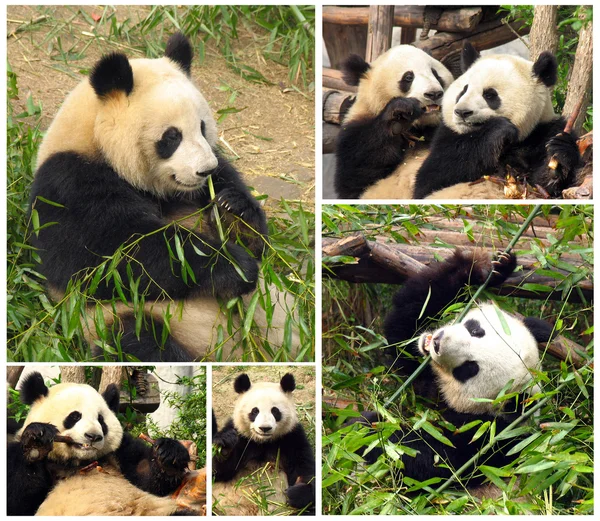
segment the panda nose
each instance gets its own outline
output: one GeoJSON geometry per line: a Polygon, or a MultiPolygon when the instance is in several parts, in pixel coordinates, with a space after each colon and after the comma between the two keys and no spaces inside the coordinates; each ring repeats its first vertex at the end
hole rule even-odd
{"type": "Polygon", "coordinates": [[[262,432],[267,433],[271,431],[272,429],[272,427],[268,426],[263,426],[259,427],[262,432]]]}
{"type": "Polygon", "coordinates": [[[473,114],[473,111],[464,109],[455,109],[454,113],[460,117],[464,120],[465,120],[473,114]]]}
{"type": "Polygon", "coordinates": [[[443,93],[442,89],[438,91],[433,91],[425,93],[424,96],[425,97],[433,101],[436,101],[442,98],[443,94],[443,93]]]}
{"type": "Polygon", "coordinates": [[[436,354],[439,354],[440,348],[441,339],[442,339],[444,335],[444,331],[442,330],[441,330],[433,337],[432,342],[434,350],[436,354]]]}
{"type": "Polygon", "coordinates": [[[94,443],[102,440],[103,438],[103,436],[95,433],[85,433],[85,438],[86,438],[91,442],[89,443],[94,443]]]}

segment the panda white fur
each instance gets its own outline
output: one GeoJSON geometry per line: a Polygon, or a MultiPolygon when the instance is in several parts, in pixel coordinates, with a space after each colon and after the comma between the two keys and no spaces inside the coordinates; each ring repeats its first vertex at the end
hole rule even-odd
{"type": "Polygon", "coordinates": [[[265,515],[285,503],[303,513],[314,513],[315,503],[315,467],[314,452],[298,419],[292,393],[295,388],[294,376],[288,373],[277,383],[265,382],[251,383],[247,374],[241,374],[235,379],[234,390],[240,395],[234,407],[233,416],[220,431],[213,415],[213,444],[216,449],[213,459],[213,471],[214,475],[213,494],[214,508],[222,515],[265,515]],[[266,511],[257,508],[256,501],[249,500],[260,490],[262,495],[265,488],[273,491],[269,497],[266,511]]]}
{"type": "Polygon", "coordinates": [[[437,130],[432,142],[429,155],[419,170],[415,183],[414,198],[451,199],[504,199],[504,187],[489,181],[471,184],[486,175],[494,175],[504,178],[507,173],[526,179],[533,186],[539,185],[553,197],[560,197],[563,189],[573,185],[580,160],[575,134],[564,134],[565,120],[554,113],[551,97],[557,78],[557,60],[550,52],[544,52],[533,62],[512,55],[490,55],[482,57],[468,42],[462,50],[461,63],[464,73],[447,89],[442,106],[443,123],[437,130]],[[559,162],[555,171],[547,167],[553,157],[559,162]]]}
{"type": "Polygon", "coordinates": [[[435,128],[441,121],[440,106],[444,91],[453,82],[453,77],[446,67],[423,51],[409,45],[399,45],[392,48],[369,64],[357,55],[351,55],[343,66],[345,81],[351,85],[358,85],[356,100],[344,118],[336,146],[336,159],[335,188],[340,198],[364,198],[368,199],[411,198],[415,174],[425,157],[430,138],[435,128]]]}
{"type": "MultiPolygon", "coordinates": [[[[437,477],[446,479],[473,457],[487,441],[485,436],[473,441],[476,429],[485,422],[496,422],[496,436],[522,414],[525,400],[541,390],[533,381],[535,372],[541,370],[538,342],[547,342],[553,333],[550,324],[536,318],[517,319],[491,304],[479,304],[465,316],[461,322],[430,329],[432,320],[457,298],[466,285],[481,285],[493,269],[490,286],[503,284],[516,267],[515,255],[502,253],[491,264],[486,254],[457,250],[448,260],[438,263],[407,279],[394,298],[393,307],[385,322],[385,331],[395,371],[406,378],[420,365],[422,356],[431,355],[431,362],[413,382],[415,394],[440,413],[444,421],[454,426],[455,430],[440,429],[451,441],[454,447],[447,446],[423,430],[402,429],[393,434],[388,440],[419,451],[416,457],[402,455],[403,475],[421,481],[437,477]],[[507,396],[515,392],[515,397],[499,403],[492,402],[504,391],[507,396]],[[460,428],[473,422],[476,427],[460,432],[460,428]]],[[[477,465],[505,466],[517,456],[507,454],[518,442],[518,437],[500,443],[478,461],[477,465]]],[[[471,469],[460,478],[463,485],[478,486],[485,478],[471,469]]],[[[371,463],[384,452],[379,447],[364,456],[371,463]]],[[[357,422],[372,422],[378,419],[377,413],[367,412],[357,422]]]]}
{"type": "Polygon", "coordinates": [[[8,492],[7,497],[8,515],[150,515],[194,514],[188,510],[178,508],[176,502],[168,496],[176,490],[184,478],[189,461],[189,454],[178,441],[167,438],[159,439],[153,449],[124,431],[115,414],[119,406],[119,392],[113,384],[101,395],[90,385],[63,383],[47,387],[40,373],[33,372],[23,382],[20,391],[22,402],[32,405],[23,427],[17,434],[16,441],[8,443],[7,456],[8,492]]]}
{"type": "MultiPolygon", "coordinates": [[[[168,40],[164,58],[130,60],[119,52],[105,56],[96,64],[88,80],[84,80],[70,93],[50,126],[39,149],[37,169],[30,200],[42,226],[31,238],[41,257],[40,271],[46,278],[50,293],[60,302],[73,278],[83,282],[95,302],[83,326],[94,354],[100,354],[99,346],[124,353],[146,361],[183,361],[212,358],[217,339],[222,337],[222,359],[239,358],[241,354],[229,352],[237,340],[235,323],[230,331],[218,300],[244,295],[246,302],[259,281],[259,262],[268,232],[265,215],[244,184],[239,173],[216,152],[217,128],[209,106],[190,77],[192,46],[182,34],[175,34],[168,40]],[[91,271],[117,252],[117,275],[108,278],[106,266],[91,275],[91,271]],[[98,330],[108,328],[113,341],[106,346],[100,344],[98,330]],[[223,242],[213,216],[217,208],[226,237],[223,242]],[[216,194],[214,202],[210,197],[207,179],[210,175],[216,194]],[[136,284],[141,301],[135,302],[129,287],[136,284]],[[101,301],[118,296],[117,303],[101,301]]],[[[263,341],[279,346],[284,342],[284,324],[290,313],[288,298],[269,287],[264,292],[272,302],[272,318],[268,321],[260,306],[256,307],[255,322],[264,328],[263,341]]]]}

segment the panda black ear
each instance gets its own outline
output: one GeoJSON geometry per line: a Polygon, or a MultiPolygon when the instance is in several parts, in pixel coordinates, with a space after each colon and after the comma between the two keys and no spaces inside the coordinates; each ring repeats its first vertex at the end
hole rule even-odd
{"type": "Polygon", "coordinates": [[[20,398],[22,403],[29,405],[33,404],[33,402],[40,398],[48,395],[48,388],[45,384],[43,377],[39,372],[33,372],[24,379],[21,385],[20,392],[20,398]]]}
{"type": "Polygon", "coordinates": [[[343,80],[349,85],[357,87],[360,81],[370,69],[370,65],[360,56],[352,53],[342,64],[343,80]]]}
{"type": "Polygon", "coordinates": [[[524,318],[523,322],[538,343],[545,343],[549,341],[553,336],[553,326],[547,322],[543,320],[533,317],[524,318]]]}
{"type": "Polygon", "coordinates": [[[193,55],[193,50],[189,41],[181,32],[177,32],[169,38],[165,51],[165,56],[179,65],[189,77],[191,73],[191,66],[193,55]]]}
{"type": "Polygon", "coordinates": [[[118,53],[112,53],[102,58],[95,66],[90,76],[90,83],[97,95],[101,98],[114,91],[122,91],[129,95],[133,89],[133,72],[128,59],[124,54],[118,53]]]}
{"type": "Polygon", "coordinates": [[[481,55],[470,42],[466,41],[463,46],[461,53],[461,69],[463,73],[466,72],[481,55]]]}
{"type": "Polygon", "coordinates": [[[250,380],[247,374],[243,373],[236,378],[234,382],[234,389],[236,393],[241,394],[249,390],[251,386],[250,380]]]}
{"type": "Polygon", "coordinates": [[[539,56],[533,66],[533,74],[548,87],[555,85],[557,81],[557,69],[558,67],[556,58],[550,51],[544,51],[539,56]]]}
{"type": "Polygon", "coordinates": [[[115,384],[110,384],[106,389],[102,395],[108,406],[110,410],[116,414],[119,410],[120,400],[120,394],[118,389],[115,384]]]}
{"type": "Polygon", "coordinates": [[[291,392],[295,390],[295,380],[292,374],[288,373],[281,378],[280,385],[283,391],[287,393],[291,392]]]}

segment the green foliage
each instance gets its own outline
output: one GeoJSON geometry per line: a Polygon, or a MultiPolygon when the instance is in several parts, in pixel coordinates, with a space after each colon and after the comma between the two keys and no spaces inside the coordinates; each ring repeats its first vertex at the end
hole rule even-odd
{"type": "MultiPolygon", "coordinates": [[[[382,359],[381,349],[385,344],[382,321],[388,311],[396,288],[381,284],[351,284],[327,276],[333,266],[357,262],[353,257],[323,258],[323,386],[340,398],[358,403],[360,410],[378,411],[384,419],[372,430],[343,425],[345,421],[359,414],[350,407],[339,411],[324,405],[323,444],[323,513],[340,515],[427,514],[587,514],[593,513],[593,370],[591,364],[577,370],[543,352],[543,370],[534,376],[542,391],[537,401],[543,405],[535,416],[501,437],[523,436],[515,452],[521,452],[514,463],[502,469],[486,466],[484,456],[478,460],[480,467],[465,472],[482,472],[501,492],[500,497],[481,499],[461,485],[460,476],[457,485],[436,493],[445,482],[439,478],[422,483],[402,476],[402,457],[419,457],[411,447],[387,441],[401,426],[405,432],[425,432],[450,444],[456,427],[448,425],[415,394],[411,386],[389,403],[403,382],[382,359]],[[384,456],[368,466],[355,451],[365,445],[369,451],[378,446],[384,450],[384,456]]],[[[585,301],[576,284],[584,280],[593,281],[593,207],[589,205],[542,206],[542,216],[552,219],[554,231],[520,239],[515,251],[520,256],[534,256],[537,262],[534,274],[554,276],[558,282],[556,289],[542,284],[528,286],[538,298],[502,297],[486,291],[485,298],[493,299],[501,308],[529,316],[537,316],[555,324],[556,332],[585,346],[584,360],[593,361],[593,303],[585,301]]],[[[463,219],[462,233],[474,247],[482,246],[494,249],[513,238],[521,221],[531,213],[531,205],[481,205],[477,206],[439,205],[373,206],[324,205],[322,236],[343,237],[360,231],[370,240],[385,238],[393,243],[452,248],[442,240],[445,221],[463,219]]],[[[495,434],[495,422],[478,423],[461,428],[486,442],[501,438],[495,434]]],[[[440,319],[447,321],[458,315],[465,304],[452,304],[440,319]]],[[[497,401],[511,399],[507,394],[497,401]]]]}
{"type": "Polygon", "coordinates": [[[203,369],[200,374],[193,377],[179,377],[175,383],[189,387],[189,394],[183,395],[172,392],[163,392],[162,399],[171,407],[178,410],[177,418],[168,429],[162,430],[149,418],[147,418],[148,431],[151,437],[169,437],[179,440],[190,440],[196,444],[198,451],[198,458],[196,462],[196,468],[204,468],[206,461],[206,424],[207,418],[206,403],[207,399],[206,392],[206,374],[203,369]]]}

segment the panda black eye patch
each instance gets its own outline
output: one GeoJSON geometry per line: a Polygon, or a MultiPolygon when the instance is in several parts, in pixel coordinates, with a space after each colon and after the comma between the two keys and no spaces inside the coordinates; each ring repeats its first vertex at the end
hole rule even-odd
{"type": "Polygon", "coordinates": [[[468,88],[468,84],[466,85],[465,85],[463,89],[459,94],[456,99],[456,101],[457,103],[460,99],[466,92],[468,88]]]}
{"type": "Polygon", "coordinates": [[[469,333],[472,337],[481,338],[485,336],[485,331],[477,320],[473,319],[469,319],[463,324],[469,333]]]}
{"type": "Polygon", "coordinates": [[[82,418],[82,414],[81,413],[77,411],[73,411],[67,416],[63,422],[63,425],[65,429],[69,429],[75,426],[80,419],[82,418]]]}
{"type": "Polygon", "coordinates": [[[103,415],[99,414],[98,417],[98,421],[101,427],[103,433],[105,436],[108,432],[108,427],[105,422],[104,419],[103,415]]]}
{"type": "Polygon", "coordinates": [[[169,127],[163,134],[160,140],[155,144],[157,155],[162,159],[168,159],[173,155],[179,146],[182,140],[182,134],[180,130],[174,127],[169,127]]]}
{"type": "Polygon", "coordinates": [[[444,82],[436,70],[432,68],[431,70],[434,76],[440,84],[443,90],[444,89],[445,91],[446,86],[444,82]]]}
{"type": "Polygon", "coordinates": [[[282,417],[282,413],[281,412],[277,407],[273,407],[271,410],[271,412],[276,421],[278,422],[280,421],[282,417]]]}
{"type": "Polygon", "coordinates": [[[405,72],[400,81],[399,84],[401,92],[405,93],[408,92],[414,79],[414,74],[412,71],[409,71],[405,72]]]}
{"type": "Polygon", "coordinates": [[[248,415],[250,422],[254,422],[259,413],[259,409],[255,407],[254,407],[248,415]]]}
{"type": "Polygon", "coordinates": [[[201,124],[201,132],[204,138],[205,137],[206,139],[206,125],[204,121],[202,119],[201,124]]]}
{"type": "Polygon", "coordinates": [[[491,109],[496,110],[501,106],[501,100],[496,90],[492,88],[488,88],[483,91],[483,97],[488,105],[491,109]]]}

